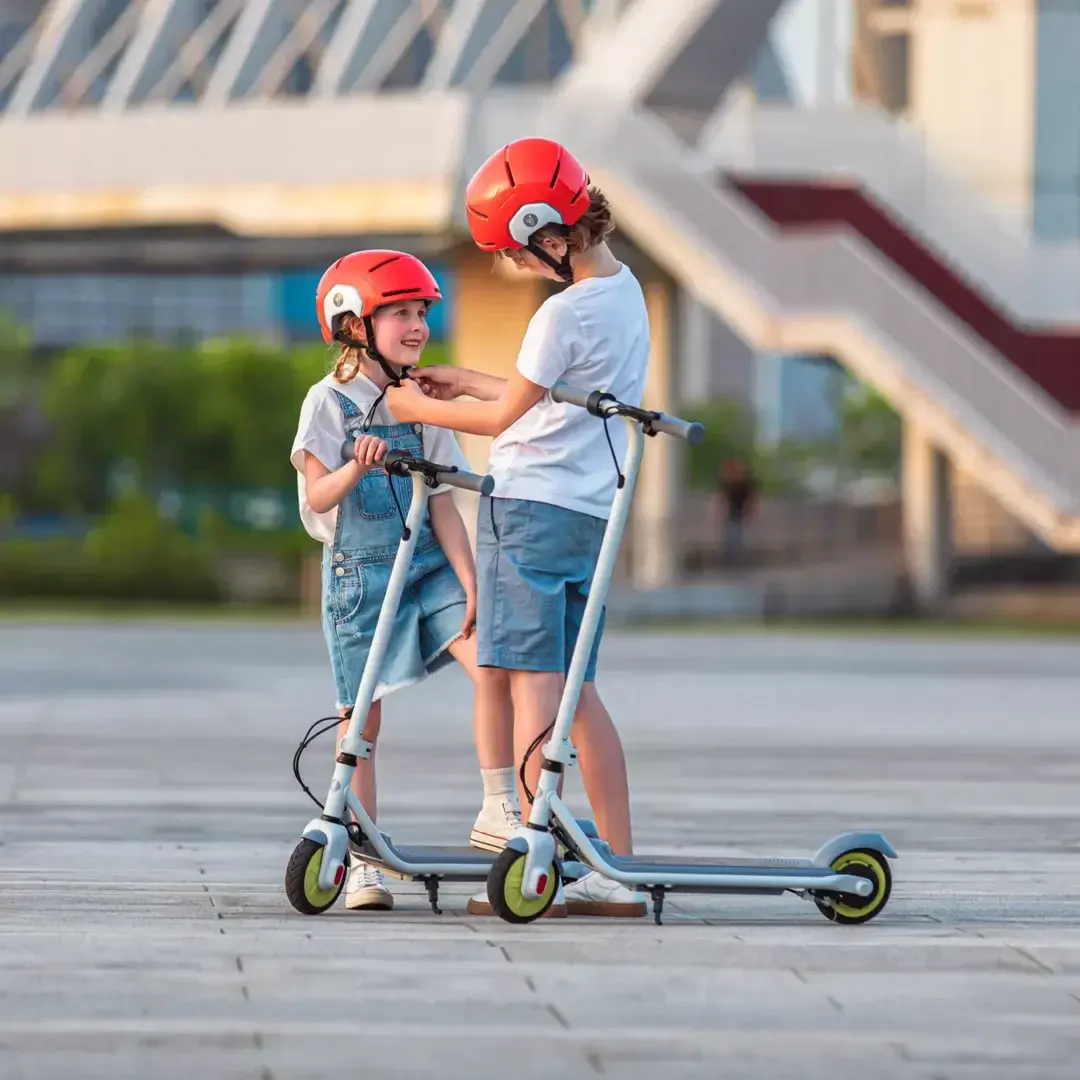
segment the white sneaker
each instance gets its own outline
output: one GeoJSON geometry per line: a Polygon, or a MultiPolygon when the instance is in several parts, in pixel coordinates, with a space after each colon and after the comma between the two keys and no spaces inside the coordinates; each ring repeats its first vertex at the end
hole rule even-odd
{"type": "Polygon", "coordinates": [[[507,799],[499,803],[484,803],[472,829],[470,840],[471,846],[484,850],[501,853],[510,837],[521,827],[521,815],[516,806],[507,799]]]}
{"type": "Polygon", "coordinates": [[[346,885],[345,907],[350,910],[391,910],[394,905],[394,897],[385,884],[381,871],[372,865],[362,862],[357,862],[350,868],[346,885]]]}
{"type": "MultiPolygon", "coordinates": [[[[494,912],[485,889],[470,898],[467,905],[468,914],[493,916],[494,912]]],[[[562,883],[560,882],[557,888],[556,894],[551,906],[541,918],[565,918],[567,914],[566,900],[562,883]]]]}
{"type": "Polygon", "coordinates": [[[574,915],[633,918],[646,916],[647,908],[644,899],[624,886],[591,870],[581,878],[566,887],[566,906],[569,914],[574,915]]]}

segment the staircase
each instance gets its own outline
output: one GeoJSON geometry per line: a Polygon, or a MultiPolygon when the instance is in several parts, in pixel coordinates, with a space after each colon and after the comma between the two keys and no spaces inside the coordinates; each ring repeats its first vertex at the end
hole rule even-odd
{"type": "Polygon", "coordinates": [[[988,336],[979,319],[956,309],[955,297],[934,295],[878,241],[848,227],[793,234],[778,227],[780,199],[772,198],[773,221],[759,207],[769,209],[767,193],[747,183],[728,184],[657,117],[617,102],[590,101],[589,122],[569,94],[537,120],[542,133],[569,141],[589,161],[593,178],[612,198],[622,231],[758,351],[831,354],[880,391],[962,469],[976,476],[1003,506],[1059,551],[1080,551],[1080,435],[1072,412],[1080,403],[1080,338],[1059,332],[1051,359],[1028,364],[1022,339],[988,336]]]}

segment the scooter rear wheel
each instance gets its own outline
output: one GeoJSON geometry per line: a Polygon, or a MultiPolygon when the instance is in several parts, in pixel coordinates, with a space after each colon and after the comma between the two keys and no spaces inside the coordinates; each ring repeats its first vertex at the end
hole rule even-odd
{"type": "Polygon", "coordinates": [[[863,897],[832,893],[824,897],[814,896],[816,906],[828,920],[842,924],[852,925],[866,922],[875,917],[885,908],[891,893],[892,877],[887,859],[882,853],[866,849],[854,849],[838,856],[831,864],[831,869],[836,872],[863,877],[872,882],[874,887],[869,896],[863,897]]]}
{"type": "Polygon", "coordinates": [[[342,876],[341,883],[328,890],[319,889],[318,880],[324,852],[324,846],[311,838],[303,838],[294,849],[285,874],[285,885],[287,897],[295,910],[304,915],[320,914],[328,909],[335,903],[344,887],[346,875],[342,876]]]}
{"type": "Polygon", "coordinates": [[[515,924],[529,923],[543,916],[552,906],[558,889],[559,879],[558,869],[554,864],[548,867],[546,885],[540,896],[534,899],[525,897],[522,891],[526,857],[517,851],[505,848],[493,863],[487,879],[487,894],[495,914],[507,922],[515,924]]]}

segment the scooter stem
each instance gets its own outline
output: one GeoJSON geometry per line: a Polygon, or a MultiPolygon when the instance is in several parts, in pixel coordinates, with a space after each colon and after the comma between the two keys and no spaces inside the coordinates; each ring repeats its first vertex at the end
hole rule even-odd
{"type": "MultiPolygon", "coordinates": [[[[622,468],[625,484],[616,492],[604,535],[554,727],[549,741],[541,748],[545,762],[561,762],[564,766],[572,763],[574,755],[570,734],[593,645],[617,561],[620,545],[630,508],[642,458],[645,435],[640,422],[632,417],[623,417],[629,429],[629,441],[622,468]]],[[[551,770],[542,770],[538,791],[555,791],[559,776],[551,770]]],[[[535,800],[530,818],[533,824],[547,824],[535,819],[546,814],[546,800],[535,800]]]]}
{"type": "MultiPolygon", "coordinates": [[[[357,692],[347,732],[340,744],[340,753],[368,757],[370,750],[361,737],[394,627],[396,613],[411,564],[412,556],[427,507],[428,487],[421,472],[412,472],[412,499],[406,519],[406,526],[392,570],[361,682],[357,692]]],[[[339,819],[345,807],[345,790],[348,786],[354,766],[337,763],[324,811],[329,816],[339,819]]]]}

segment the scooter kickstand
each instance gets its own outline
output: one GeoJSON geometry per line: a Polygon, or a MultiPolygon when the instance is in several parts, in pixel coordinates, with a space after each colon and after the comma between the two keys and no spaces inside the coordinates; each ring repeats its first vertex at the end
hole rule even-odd
{"type": "Polygon", "coordinates": [[[443,914],[438,905],[439,880],[436,876],[428,876],[424,880],[427,890],[429,901],[432,909],[435,914],[443,914]]]}
{"type": "Polygon", "coordinates": [[[655,924],[659,926],[663,925],[661,918],[665,895],[665,888],[662,886],[653,886],[650,891],[653,904],[653,912],[655,924]]]}

